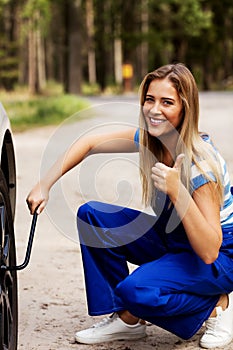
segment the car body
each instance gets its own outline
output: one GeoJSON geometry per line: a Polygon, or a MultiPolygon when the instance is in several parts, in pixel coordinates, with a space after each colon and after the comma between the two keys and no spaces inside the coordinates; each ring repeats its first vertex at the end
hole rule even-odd
{"type": "Polygon", "coordinates": [[[16,266],[15,236],[14,235],[14,221],[16,197],[16,173],[14,147],[12,133],[9,120],[6,112],[1,103],[0,106],[0,150],[1,154],[0,159],[0,349],[9,350],[17,350],[18,319],[18,305],[17,282],[17,274],[16,269],[12,268],[16,266]]]}
{"type": "Polygon", "coordinates": [[[16,191],[16,174],[15,157],[13,141],[12,133],[9,119],[5,110],[2,104],[0,102],[0,141],[1,159],[0,166],[3,173],[5,177],[7,183],[13,218],[15,213],[16,191]]]}

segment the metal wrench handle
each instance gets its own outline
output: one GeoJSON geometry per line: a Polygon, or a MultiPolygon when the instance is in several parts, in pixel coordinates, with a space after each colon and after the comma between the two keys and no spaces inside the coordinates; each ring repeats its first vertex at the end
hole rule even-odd
{"type": "Polygon", "coordinates": [[[34,236],[37,220],[38,215],[37,213],[37,209],[36,209],[33,215],[30,232],[28,242],[25,259],[23,263],[21,265],[13,266],[7,266],[6,269],[9,270],[21,270],[25,268],[28,265],[30,258],[32,247],[34,236]]]}

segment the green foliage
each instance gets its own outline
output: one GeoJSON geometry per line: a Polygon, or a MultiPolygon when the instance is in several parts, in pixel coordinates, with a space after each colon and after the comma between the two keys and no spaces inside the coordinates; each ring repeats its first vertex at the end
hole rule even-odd
{"type": "Polygon", "coordinates": [[[82,93],[85,95],[92,96],[100,94],[101,90],[99,85],[97,83],[95,84],[88,84],[86,83],[82,85],[82,93]]]}
{"type": "Polygon", "coordinates": [[[152,28],[156,28],[157,26],[163,30],[165,30],[164,34],[170,35],[170,37],[177,35],[177,33],[180,35],[185,35],[189,37],[200,36],[203,29],[208,29],[212,24],[212,11],[204,9],[202,6],[203,0],[158,0],[155,4],[152,0],[151,3],[152,11],[156,12],[155,13],[155,20],[157,24],[155,23],[152,28]]]}
{"type": "Polygon", "coordinates": [[[21,15],[24,20],[24,25],[22,29],[25,34],[30,26],[32,28],[31,29],[35,30],[39,29],[42,34],[46,35],[51,19],[51,7],[50,0],[27,0],[25,4],[23,4],[21,11],[21,15]]]}
{"type": "MultiPolygon", "coordinates": [[[[82,55],[76,62],[82,67],[83,81],[88,80],[89,66],[88,54],[91,46],[94,52],[95,58],[97,82],[95,86],[84,86],[84,93],[97,94],[100,86],[101,91],[115,84],[114,66],[116,58],[114,48],[115,38],[121,39],[122,49],[120,53],[124,62],[130,62],[134,68],[134,81],[140,81],[145,71],[170,62],[181,61],[198,71],[198,78],[206,90],[214,86],[222,87],[224,82],[233,79],[233,0],[227,0],[116,0],[93,0],[94,18],[93,38],[88,38],[87,27],[87,15],[81,16],[76,21],[83,40],[79,48],[82,55]]],[[[71,61],[70,56],[73,49],[79,45],[71,45],[70,19],[73,14],[69,9],[75,4],[81,4],[85,15],[87,0],[0,0],[0,85],[11,90],[17,81],[17,69],[21,69],[18,75],[22,83],[28,83],[29,79],[28,69],[33,66],[29,64],[28,48],[34,39],[43,36],[40,53],[45,54],[45,62],[36,57],[35,61],[41,65],[48,74],[48,78],[61,82],[66,86],[68,79],[76,79],[70,70],[74,70],[75,58],[71,61]]],[[[33,79],[38,79],[39,73],[34,71],[33,79]]]]}
{"type": "Polygon", "coordinates": [[[201,6],[202,0],[185,0],[187,1],[179,0],[174,0],[174,4],[178,7],[177,13],[174,14],[177,24],[179,23],[182,28],[183,34],[191,37],[194,36],[200,36],[203,29],[209,29],[212,23],[212,11],[203,10],[201,6]]]}
{"type": "Polygon", "coordinates": [[[48,125],[54,125],[58,124],[67,118],[80,111],[88,107],[90,105],[85,100],[72,95],[44,96],[40,96],[32,98],[27,98],[17,95],[13,95],[9,96],[0,95],[0,98],[7,112],[10,119],[13,131],[22,131],[31,128],[48,125]]]}
{"type": "Polygon", "coordinates": [[[0,0],[0,16],[2,14],[4,7],[5,6],[11,1],[9,0],[0,0]]]}
{"type": "Polygon", "coordinates": [[[8,90],[12,90],[16,81],[17,81],[18,77],[18,69],[19,59],[17,55],[17,44],[13,41],[9,41],[4,37],[3,37],[0,43],[0,80],[3,87],[8,90]]]}

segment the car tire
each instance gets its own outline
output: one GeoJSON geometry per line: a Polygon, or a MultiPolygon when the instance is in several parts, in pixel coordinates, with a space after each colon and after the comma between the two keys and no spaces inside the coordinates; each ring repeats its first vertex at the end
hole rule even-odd
{"type": "Polygon", "coordinates": [[[17,350],[18,318],[18,305],[17,282],[17,272],[10,269],[10,266],[16,266],[16,254],[15,245],[14,228],[11,208],[7,184],[3,173],[0,168],[0,241],[1,249],[0,253],[1,257],[0,280],[0,350],[17,350]]]}

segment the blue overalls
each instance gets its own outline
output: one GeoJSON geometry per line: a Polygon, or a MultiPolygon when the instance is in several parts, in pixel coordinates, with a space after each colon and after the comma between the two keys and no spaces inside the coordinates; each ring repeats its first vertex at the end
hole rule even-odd
{"type": "Polygon", "coordinates": [[[221,294],[233,291],[233,228],[223,231],[223,242],[217,260],[211,264],[205,264],[192,249],[185,233],[182,223],[176,224],[172,231],[167,232],[167,223],[174,207],[170,207],[166,197],[161,212],[157,217],[132,209],[93,201],[85,204],[79,208],[77,222],[81,246],[86,288],[89,315],[102,315],[123,310],[127,310],[137,317],[148,321],[171,332],[184,339],[192,337],[199,329],[212,312],[221,294]],[[130,275],[128,269],[127,262],[139,265],[130,275]]]}

